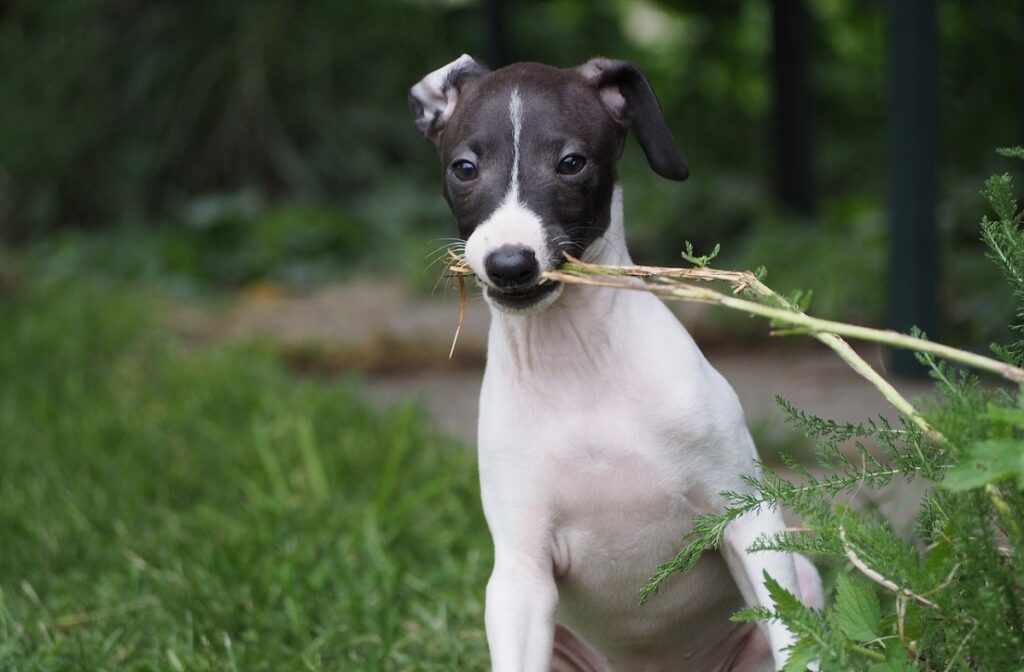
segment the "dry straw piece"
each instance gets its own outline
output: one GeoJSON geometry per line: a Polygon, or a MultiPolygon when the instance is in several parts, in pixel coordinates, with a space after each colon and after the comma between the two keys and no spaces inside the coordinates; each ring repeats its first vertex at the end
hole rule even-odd
{"type": "Polygon", "coordinates": [[[447,270],[450,276],[456,279],[459,287],[460,301],[459,317],[449,354],[449,360],[452,359],[454,352],[464,321],[467,304],[467,291],[465,281],[466,277],[472,275],[472,272],[464,258],[459,256],[453,249],[448,248],[447,253],[449,263],[447,270]]]}

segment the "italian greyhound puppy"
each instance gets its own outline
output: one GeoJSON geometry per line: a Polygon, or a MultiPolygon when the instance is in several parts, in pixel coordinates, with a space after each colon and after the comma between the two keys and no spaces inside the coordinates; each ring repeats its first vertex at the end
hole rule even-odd
{"type": "Polygon", "coordinates": [[[486,591],[486,631],[494,672],[698,672],[779,670],[795,637],[782,624],[733,623],[728,617],[744,605],[772,605],[763,572],[811,605],[822,602],[820,581],[814,567],[800,555],[745,550],[760,536],[784,530],[781,514],[767,509],[729,525],[720,551],[706,551],[692,572],[671,576],[645,607],[638,606],[638,594],[658,565],[673,557],[697,514],[723,511],[722,491],[749,491],[742,477],[757,475],[757,454],[735,392],[703,356],[689,334],[661,301],[648,293],[541,282],[543,272],[558,268],[567,254],[597,263],[632,264],[624,238],[622,196],[616,173],[627,130],[632,130],[657,175],[683,181],[689,173],[646,77],[631,63],[598,58],[570,70],[522,62],[491,72],[466,54],[416,83],[409,96],[418,127],[439,150],[443,166],[443,190],[465,244],[465,259],[481,285],[492,314],[477,433],[483,509],[493,538],[496,560],[486,591]]]}

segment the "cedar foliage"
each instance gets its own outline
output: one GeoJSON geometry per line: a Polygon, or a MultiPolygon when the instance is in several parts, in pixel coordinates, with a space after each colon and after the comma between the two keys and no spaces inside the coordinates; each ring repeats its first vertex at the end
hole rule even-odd
{"type": "MultiPolygon", "coordinates": [[[[935,382],[935,395],[918,407],[934,431],[929,433],[907,419],[894,423],[881,418],[860,423],[841,423],[806,413],[778,398],[789,422],[815,444],[818,469],[813,471],[787,457],[785,473],[764,463],[743,492],[725,492],[726,509],[716,514],[699,517],[676,558],[662,566],[645,589],[641,599],[652,599],[660,583],[674,572],[691,569],[705,549],[718,547],[727,524],[748,512],[780,506],[801,515],[801,528],[758,539],[750,551],[776,550],[801,552],[838,567],[836,583],[823,611],[811,610],[766,575],[774,606],[744,609],[733,617],[737,620],[781,619],[797,636],[786,671],[802,671],[815,661],[822,672],[864,670],[871,672],[985,670],[1004,672],[1024,671],[1024,394],[1021,389],[984,387],[973,373],[921,355],[935,382]],[[849,505],[856,499],[891,484],[925,481],[919,512],[910,539],[899,534],[875,511],[849,505]]],[[[1024,215],[1017,205],[1009,175],[997,175],[988,180],[983,191],[995,214],[981,221],[981,236],[1013,292],[1018,305],[1013,342],[992,349],[1005,362],[1020,367],[1024,359],[1024,215]]],[[[1024,148],[999,151],[1006,157],[1024,158],[1024,148]]]]}

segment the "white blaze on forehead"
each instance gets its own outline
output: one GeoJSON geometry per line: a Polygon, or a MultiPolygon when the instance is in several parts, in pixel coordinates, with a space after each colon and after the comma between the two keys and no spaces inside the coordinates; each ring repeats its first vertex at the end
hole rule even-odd
{"type": "Polygon", "coordinates": [[[509,114],[512,125],[512,135],[513,161],[511,171],[509,190],[507,199],[518,200],[519,194],[519,183],[518,179],[519,167],[520,142],[522,122],[522,102],[518,92],[518,88],[514,88],[510,94],[509,107],[509,114]]]}
{"type": "Polygon", "coordinates": [[[523,118],[522,102],[517,88],[510,93],[508,110],[512,125],[512,163],[508,191],[498,208],[476,228],[467,240],[465,255],[470,267],[478,277],[488,281],[485,270],[485,260],[489,254],[504,245],[523,245],[534,251],[542,272],[551,269],[547,240],[541,219],[520,200],[519,176],[520,142],[523,118]]]}

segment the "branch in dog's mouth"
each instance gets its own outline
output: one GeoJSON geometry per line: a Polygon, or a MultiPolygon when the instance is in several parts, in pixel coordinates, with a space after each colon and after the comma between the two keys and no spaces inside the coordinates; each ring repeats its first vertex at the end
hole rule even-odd
{"type": "MultiPolygon", "coordinates": [[[[542,273],[542,282],[546,281],[620,289],[647,291],[664,299],[713,304],[771,320],[775,326],[787,325],[775,333],[801,333],[813,336],[831,347],[856,370],[878,386],[894,406],[916,421],[921,418],[914,409],[841,339],[845,337],[928,353],[995,374],[1016,383],[1024,382],[1024,370],[984,356],[926,340],[915,336],[812,317],[764,284],[756,274],[750,272],[714,269],[709,267],[679,268],[644,266],[617,266],[585,263],[566,254],[567,259],[560,269],[542,273]],[[724,292],[705,286],[710,282],[721,282],[731,287],[732,292],[724,292]]],[[[454,278],[475,275],[463,257],[450,248],[448,270],[454,278]]]]}

